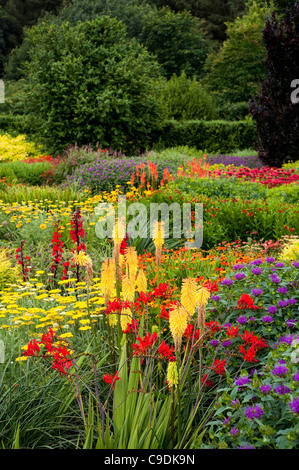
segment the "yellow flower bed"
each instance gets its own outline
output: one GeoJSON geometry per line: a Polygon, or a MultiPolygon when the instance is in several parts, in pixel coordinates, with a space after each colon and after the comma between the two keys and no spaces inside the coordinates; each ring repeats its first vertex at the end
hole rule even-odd
{"type": "Polygon", "coordinates": [[[0,161],[4,161],[6,162],[23,160],[30,157],[39,157],[42,153],[42,149],[35,145],[34,143],[25,141],[26,137],[25,135],[19,135],[14,138],[8,134],[0,135],[0,161]]]}

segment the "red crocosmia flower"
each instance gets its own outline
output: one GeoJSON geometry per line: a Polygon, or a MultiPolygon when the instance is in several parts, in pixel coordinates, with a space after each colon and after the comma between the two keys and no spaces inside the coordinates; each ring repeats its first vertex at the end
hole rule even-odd
{"type": "Polygon", "coordinates": [[[221,326],[218,322],[211,321],[209,322],[205,322],[206,327],[210,329],[210,334],[214,335],[216,332],[221,330],[221,326]]]}
{"type": "Polygon", "coordinates": [[[38,355],[40,351],[40,347],[36,340],[34,339],[30,341],[28,345],[27,350],[23,352],[23,355],[28,356],[34,356],[38,355]]]}
{"type": "Polygon", "coordinates": [[[250,362],[258,362],[258,360],[256,358],[256,352],[253,344],[250,348],[246,351],[248,352],[245,351],[243,346],[241,344],[239,352],[243,354],[243,357],[245,361],[250,362]]]}
{"type": "Polygon", "coordinates": [[[62,358],[57,354],[58,355],[55,354],[53,362],[52,369],[56,369],[58,370],[60,375],[66,375],[69,369],[72,365],[72,362],[64,359],[62,358]]]}
{"type": "Polygon", "coordinates": [[[214,364],[213,368],[217,374],[222,375],[224,375],[225,371],[225,359],[224,359],[221,361],[217,358],[214,364]]]}
{"type": "Polygon", "coordinates": [[[231,338],[236,337],[239,335],[239,330],[237,325],[235,328],[233,327],[226,326],[226,331],[227,335],[231,338]]]}
{"type": "Polygon", "coordinates": [[[207,374],[205,374],[202,378],[202,383],[205,387],[210,388],[214,387],[213,386],[213,380],[209,380],[207,374]]]}
{"type": "Polygon", "coordinates": [[[215,279],[213,283],[209,280],[208,280],[203,284],[203,288],[204,287],[210,292],[217,292],[219,290],[218,287],[216,280],[215,279]]]}
{"type": "Polygon", "coordinates": [[[125,334],[135,333],[138,332],[139,325],[137,320],[133,319],[132,319],[131,323],[129,323],[127,324],[127,328],[122,332],[125,334]]]}
{"type": "Polygon", "coordinates": [[[160,283],[154,290],[152,293],[153,296],[157,298],[161,298],[164,299],[168,298],[171,294],[171,287],[169,286],[165,283],[160,283]]]}
{"type": "Polygon", "coordinates": [[[132,345],[133,351],[134,349],[133,355],[140,355],[138,354],[145,355],[148,351],[154,344],[157,340],[157,334],[154,332],[153,334],[149,334],[144,337],[145,338],[140,338],[140,336],[137,337],[137,342],[138,340],[140,344],[132,344],[132,345]]]}
{"type": "Polygon", "coordinates": [[[118,375],[118,372],[117,372],[113,375],[112,375],[108,373],[103,376],[104,381],[108,384],[112,385],[112,387],[114,386],[116,381],[121,379],[120,378],[118,375]]]}
{"type": "Polygon", "coordinates": [[[243,293],[239,300],[238,299],[237,305],[239,309],[258,309],[259,307],[254,305],[254,298],[252,298],[247,294],[243,293]]]}
{"type": "Polygon", "coordinates": [[[166,344],[164,339],[158,349],[158,354],[160,359],[166,359],[172,361],[176,360],[175,359],[175,357],[173,354],[173,348],[169,349],[171,348],[166,344]]]}

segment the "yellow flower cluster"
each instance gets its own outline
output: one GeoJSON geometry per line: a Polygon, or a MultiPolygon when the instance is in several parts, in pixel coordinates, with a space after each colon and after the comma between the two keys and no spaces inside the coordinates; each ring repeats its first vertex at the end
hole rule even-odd
{"type": "Polygon", "coordinates": [[[19,135],[14,138],[8,134],[4,134],[0,136],[0,161],[14,161],[23,160],[30,157],[39,157],[42,153],[42,149],[35,145],[34,143],[26,141],[26,135],[19,135]]]}

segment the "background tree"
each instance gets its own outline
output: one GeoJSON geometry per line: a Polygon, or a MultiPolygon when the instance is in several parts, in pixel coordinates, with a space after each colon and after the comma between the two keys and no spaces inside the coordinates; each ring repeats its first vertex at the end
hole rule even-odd
{"type": "Polygon", "coordinates": [[[42,23],[30,29],[27,36],[30,43],[30,60],[27,67],[27,84],[25,92],[25,109],[31,122],[35,124],[35,132],[40,141],[51,151],[60,151],[68,145],[76,142],[80,145],[87,144],[109,146],[127,152],[143,149],[150,141],[151,132],[159,121],[159,108],[153,91],[152,80],[159,78],[159,67],[144,47],[136,42],[129,42],[124,25],[112,17],[102,16],[90,22],[79,22],[74,26],[68,23],[59,25],[42,23]]]}
{"type": "Polygon", "coordinates": [[[259,95],[250,101],[250,112],[256,124],[259,137],[256,144],[260,159],[267,165],[279,167],[287,160],[296,161],[298,157],[299,139],[299,103],[292,103],[291,96],[292,91],[291,84],[292,80],[299,78],[299,4],[297,3],[289,10],[283,19],[279,20],[276,14],[267,20],[263,33],[263,37],[267,53],[266,63],[267,75],[261,86],[259,95]]]}
{"type": "Polygon", "coordinates": [[[173,11],[180,12],[186,10],[190,12],[194,16],[204,21],[205,28],[212,38],[218,41],[223,41],[227,38],[226,31],[226,22],[230,22],[245,11],[246,0],[166,0],[144,0],[158,7],[169,6],[173,11]]]}
{"type": "Polygon", "coordinates": [[[262,30],[265,23],[265,18],[271,13],[271,7],[261,7],[253,1],[245,15],[231,23],[227,24],[228,39],[222,45],[219,51],[211,54],[208,58],[205,65],[206,74],[203,82],[209,91],[213,92],[213,96],[224,117],[226,116],[227,110],[231,104],[239,104],[243,106],[248,114],[248,108],[247,104],[250,98],[256,94],[259,88],[260,81],[265,75],[266,71],[265,64],[266,50],[262,36],[262,30]]]}
{"type": "Polygon", "coordinates": [[[83,21],[90,20],[101,15],[111,15],[126,24],[128,37],[137,40],[145,46],[149,52],[153,53],[161,65],[161,72],[169,79],[174,73],[179,74],[184,70],[188,76],[201,77],[203,70],[203,66],[207,56],[212,48],[212,42],[204,32],[201,22],[188,11],[176,13],[167,7],[160,9],[140,0],[130,0],[126,2],[122,0],[74,0],[68,5],[64,7],[54,21],[59,22],[68,21],[74,24],[79,20],[83,21]]]}
{"type": "Polygon", "coordinates": [[[47,12],[52,12],[57,11],[63,0],[0,0],[0,74],[2,76],[5,64],[8,58],[8,54],[17,46],[21,45],[23,38],[23,30],[24,26],[31,26],[37,22],[37,20],[47,12]]]}

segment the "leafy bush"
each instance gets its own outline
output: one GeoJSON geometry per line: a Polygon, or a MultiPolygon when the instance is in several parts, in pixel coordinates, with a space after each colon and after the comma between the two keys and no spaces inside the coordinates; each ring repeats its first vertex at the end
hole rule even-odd
{"type": "Polygon", "coordinates": [[[250,121],[188,121],[182,122],[174,121],[164,121],[161,129],[156,136],[156,145],[164,148],[185,145],[206,151],[207,153],[216,152],[223,153],[232,151],[237,148],[241,149],[248,148],[252,148],[254,142],[256,138],[256,132],[254,124],[250,121]]]}
{"type": "Polygon", "coordinates": [[[190,120],[210,120],[218,118],[214,103],[210,95],[200,83],[195,78],[192,80],[187,77],[185,72],[182,72],[181,76],[173,75],[170,80],[161,83],[161,94],[160,98],[164,107],[165,117],[167,119],[174,119],[179,121],[190,120]]]}
{"type": "Polygon", "coordinates": [[[160,78],[158,65],[144,47],[136,42],[129,42],[124,25],[113,18],[106,16],[102,16],[90,22],[79,22],[74,26],[68,23],[54,24],[42,23],[28,30],[28,39],[32,44],[28,66],[28,85],[25,91],[25,107],[29,117],[37,120],[36,128],[37,136],[51,151],[59,151],[76,142],[79,146],[98,143],[102,147],[110,147],[128,152],[144,148],[150,144],[152,129],[156,127],[160,119],[159,106],[154,94],[152,80],[160,78]]]}
{"type": "Polygon", "coordinates": [[[8,134],[0,134],[0,161],[10,162],[9,161],[23,160],[27,158],[36,156],[41,155],[42,149],[31,142],[26,141],[26,135],[18,135],[17,137],[13,137],[8,134]]]}

